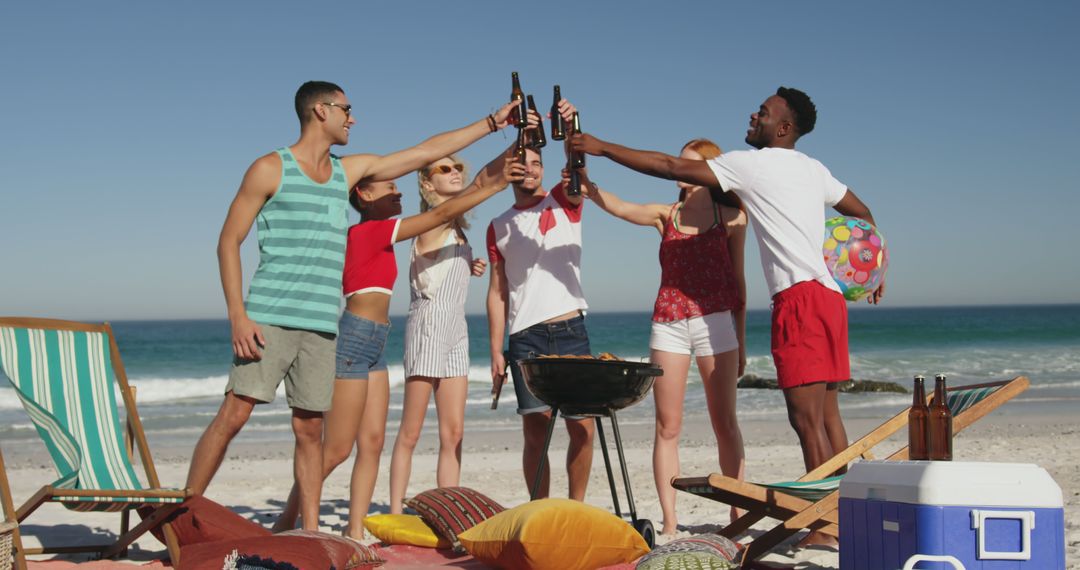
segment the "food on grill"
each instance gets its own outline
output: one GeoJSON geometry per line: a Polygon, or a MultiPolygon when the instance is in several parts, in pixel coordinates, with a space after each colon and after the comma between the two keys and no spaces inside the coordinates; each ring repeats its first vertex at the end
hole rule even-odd
{"type": "Polygon", "coordinates": [[[596,356],[590,355],[544,355],[538,356],[535,358],[546,359],[552,358],[567,359],[584,359],[607,361],[621,361],[624,360],[608,352],[603,352],[596,356]]]}

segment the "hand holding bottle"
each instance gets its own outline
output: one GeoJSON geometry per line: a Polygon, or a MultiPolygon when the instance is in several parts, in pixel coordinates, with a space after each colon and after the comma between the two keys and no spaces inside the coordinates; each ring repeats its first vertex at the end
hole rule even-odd
{"type": "Polygon", "coordinates": [[[500,130],[511,125],[511,113],[517,106],[517,101],[510,101],[493,114],[492,117],[494,119],[496,130],[500,130]]]}

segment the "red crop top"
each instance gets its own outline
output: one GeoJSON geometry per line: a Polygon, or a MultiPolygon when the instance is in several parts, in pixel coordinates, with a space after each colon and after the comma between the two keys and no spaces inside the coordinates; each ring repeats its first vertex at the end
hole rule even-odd
{"type": "Polygon", "coordinates": [[[400,223],[399,219],[364,221],[349,228],[343,277],[343,291],[346,298],[358,293],[379,292],[390,295],[397,276],[397,265],[393,247],[398,231],[400,223]]]}

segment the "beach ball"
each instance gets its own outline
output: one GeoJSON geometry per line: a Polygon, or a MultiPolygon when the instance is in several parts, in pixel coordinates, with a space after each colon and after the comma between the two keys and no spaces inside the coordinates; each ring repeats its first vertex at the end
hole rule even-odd
{"type": "Polygon", "coordinates": [[[878,287],[883,280],[888,266],[888,255],[884,238],[873,225],[859,218],[844,216],[829,218],[825,224],[823,254],[826,266],[847,300],[857,301],[867,296],[878,287]]]}

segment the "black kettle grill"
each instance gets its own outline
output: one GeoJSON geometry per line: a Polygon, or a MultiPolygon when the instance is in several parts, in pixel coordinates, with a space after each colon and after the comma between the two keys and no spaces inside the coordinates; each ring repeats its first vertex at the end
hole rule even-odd
{"type": "MultiPolygon", "coordinates": [[[[657,377],[663,374],[663,370],[653,364],[618,360],[602,360],[590,358],[543,357],[523,359],[518,362],[529,390],[537,397],[553,409],[538,469],[530,495],[531,500],[536,497],[555,424],[559,414],[610,418],[625,488],[631,523],[651,549],[655,542],[655,533],[651,520],[638,518],[635,507],[616,415],[616,411],[638,403],[647,395],[657,377]]],[[[603,429],[602,421],[598,418],[596,425],[616,515],[622,518],[616,487],[603,429]]]]}

